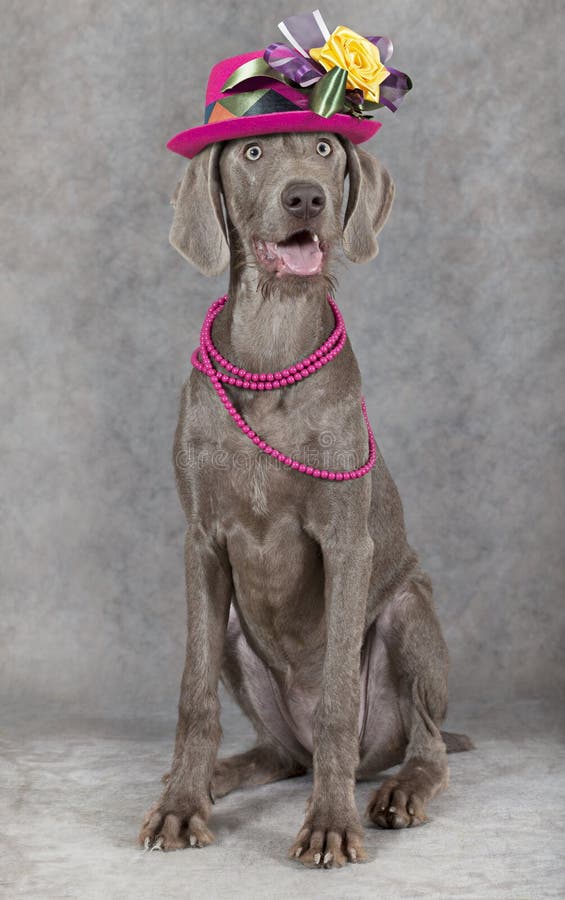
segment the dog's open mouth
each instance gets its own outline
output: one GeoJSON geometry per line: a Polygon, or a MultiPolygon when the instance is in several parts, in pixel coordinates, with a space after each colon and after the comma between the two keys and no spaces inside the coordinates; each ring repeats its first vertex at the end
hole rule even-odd
{"type": "Polygon", "coordinates": [[[322,269],[325,247],[316,233],[308,229],[302,229],[295,232],[283,241],[276,242],[259,239],[254,240],[255,252],[260,263],[279,277],[289,274],[304,276],[318,275],[322,269]]]}

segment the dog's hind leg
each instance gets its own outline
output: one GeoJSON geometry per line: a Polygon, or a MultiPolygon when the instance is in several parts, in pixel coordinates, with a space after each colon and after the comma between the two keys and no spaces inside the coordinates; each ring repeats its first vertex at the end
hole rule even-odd
{"type": "Polygon", "coordinates": [[[216,761],[212,782],[212,793],[215,798],[220,798],[241,787],[259,785],[305,774],[311,764],[311,754],[302,746],[282,713],[267,667],[251,648],[244,634],[236,608],[232,603],[230,610],[221,671],[221,680],[248,719],[252,722],[257,734],[257,745],[247,751],[216,761]]]}
{"type": "Polygon", "coordinates": [[[394,777],[389,777],[373,795],[367,809],[368,816],[374,824],[387,828],[399,828],[418,825],[426,821],[425,804],[448,785],[448,772],[446,748],[440,729],[447,708],[447,687],[448,653],[434,609],[430,578],[419,570],[391,599],[377,620],[377,629],[386,646],[398,693],[398,706],[407,742],[403,765],[394,777]]]}
{"type": "Polygon", "coordinates": [[[239,788],[266,784],[292,777],[303,775],[307,772],[307,767],[296,761],[281,748],[265,743],[256,746],[245,752],[229,757],[217,760],[212,781],[212,792],[214,799],[218,799],[239,788]]]}

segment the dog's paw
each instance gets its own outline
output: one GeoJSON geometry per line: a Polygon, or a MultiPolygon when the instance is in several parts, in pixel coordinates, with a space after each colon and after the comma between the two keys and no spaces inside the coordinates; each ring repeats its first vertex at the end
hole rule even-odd
{"type": "Polygon", "coordinates": [[[288,852],[289,858],[297,860],[305,866],[315,868],[327,868],[340,867],[349,862],[355,863],[364,862],[367,858],[363,843],[363,830],[356,816],[331,816],[329,821],[327,816],[319,817],[310,813],[288,852]]]}
{"type": "Polygon", "coordinates": [[[169,801],[165,804],[160,800],[146,814],[138,839],[139,843],[147,850],[157,850],[168,851],[194,847],[202,848],[214,842],[214,836],[207,826],[207,814],[202,810],[194,811],[194,804],[181,802],[173,805],[169,801]]]}
{"type": "Polygon", "coordinates": [[[391,778],[386,781],[372,796],[367,807],[366,813],[371,822],[383,828],[394,829],[417,826],[425,823],[427,819],[424,808],[424,801],[421,795],[415,790],[413,785],[391,778]]]}

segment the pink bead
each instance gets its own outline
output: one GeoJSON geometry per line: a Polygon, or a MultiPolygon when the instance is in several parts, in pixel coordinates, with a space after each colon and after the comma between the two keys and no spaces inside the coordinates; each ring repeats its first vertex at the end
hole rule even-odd
{"type": "Polygon", "coordinates": [[[248,436],[252,439],[255,437],[256,433],[251,429],[249,429],[248,433],[247,431],[248,436]]]}
{"type": "Polygon", "coordinates": [[[234,377],[229,377],[228,380],[229,384],[234,385],[236,380],[234,377]]]}
{"type": "Polygon", "coordinates": [[[264,391],[265,389],[265,384],[260,382],[260,383],[257,384],[257,389],[260,391],[264,391]]]}
{"type": "Polygon", "coordinates": [[[257,373],[253,373],[252,376],[251,375],[253,381],[255,381],[259,380],[259,376],[257,373]]]}
{"type": "Polygon", "coordinates": [[[259,380],[261,381],[265,381],[267,376],[266,375],[265,373],[260,373],[259,376],[259,380]]]}
{"type": "Polygon", "coordinates": [[[251,430],[249,426],[248,425],[244,425],[241,430],[246,434],[249,434],[250,430],[251,430]]]}
{"type": "Polygon", "coordinates": [[[319,478],[321,474],[320,470],[318,469],[314,469],[312,474],[313,474],[314,477],[319,478]]]}
{"type": "Polygon", "coordinates": [[[344,477],[343,473],[339,472],[335,475],[337,481],[342,481],[344,477]]]}
{"type": "Polygon", "coordinates": [[[343,475],[343,480],[347,480],[346,481],[350,479],[350,475],[348,472],[344,472],[343,475]]]}
{"type": "Polygon", "coordinates": [[[274,378],[279,381],[281,381],[280,380],[282,376],[282,372],[277,371],[277,372],[274,373],[274,378]]]}
{"type": "Polygon", "coordinates": [[[267,381],[271,382],[272,381],[274,380],[274,374],[272,373],[267,373],[266,376],[267,381]]]}
{"type": "Polygon", "coordinates": [[[297,461],[293,461],[291,467],[293,469],[299,469],[299,465],[300,465],[297,461]]]}
{"type": "Polygon", "coordinates": [[[313,374],[316,370],[314,366],[313,365],[309,365],[308,368],[308,372],[311,374],[313,374]]]}
{"type": "Polygon", "coordinates": [[[300,464],[298,468],[299,468],[299,471],[303,473],[306,472],[306,467],[304,464],[300,464]]]}
{"type": "Polygon", "coordinates": [[[314,368],[317,370],[321,369],[323,365],[319,360],[315,363],[314,364],[314,368]]]}
{"type": "Polygon", "coordinates": [[[261,439],[257,436],[256,435],[253,439],[253,441],[256,445],[260,445],[261,441],[261,439]]]}
{"type": "Polygon", "coordinates": [[[277,389],[281,387],[281,383],[280,380],[276,379],[272,382],[272,385],[273,389],[277,389]]]}
{"type": "Polygon", "coordinates": [[[295,381],[295,377],[291,375],[290,375],[287,380],[287,384],[293,384],[295,381]]]}
{"type": "Polygon", "coordinates": [[[314,470],[313,469],[312,467],[308,466],[306,468],[306,472],[308,475],[312,475],[314,470]]]}
{"type": "Polygon", "coordinates": [[[293,462],[291,458],[289,457],[284,457],[283,461],[285,465],[290,466],[292,463],[293,462]]]}
{"type": "Polygon", "coordinates": [[[286,378],[282,378],[280,381],[280,387],[286,387],[288,383],[288,381],[286,378]]]}
{"type": "Polygon", "coordinates": [[[271,454],[273,450],[273,449],[270,445],[266,444],[264,449],[266,453],[271,454]]]}
{"type": "Polygon", "coordinates": [[[265,384],[265,389],[269,391],[273,389],[273,387],[272,383],[268,382],[266,383],[265,384]]]}
{"type": "Polygon", "coordinates": [[[290,370],[288,369],[283,369],[281,375],[285,378],[289,376],[290,374],[290,370]]]}
{"type": "Polygon", "coordinates": [[[295,366],[290,367],[290,370],[289,370],[292,375],[296,374],[297,370],[297,367],[295,366]]]}
{"type": "Polygon", "coordinates": [[[260,448],[260,449],[264,450],[266,447],[267,446],[265,442],[261,440],[258,445],[260,448]]]}
{"type": "Polygon", "coordinates": [[[313,353],[307,358],[308,360],[308,362],[312,363],[316,360],[316,356],[315,353],[313,353]]]}
{"type": "Polygon", "coordinates": [[[323,479],[327,479],[328,477],[328,471],[326,470],[321,470],[320,475],[321,478],[323,479]]]}
{"type": "Polygon", "coordinates": [[[303,380],[303,376],[299,373],[298,373],[294,376],[294,380],[297,382],[301,382],[299,381],[303,380]]]}
{"type": "Polygon", "coordinates": [[[250,382],[248,381],[243,381],[242,387],[246,389],[249,389],[250,387],[250,382]]]}
{"type": "Polygon", "coordinates": [[[304,368],[304,364],[302,362],[298,362],[295,368],[298,370],[300,370],[304,368]]]}

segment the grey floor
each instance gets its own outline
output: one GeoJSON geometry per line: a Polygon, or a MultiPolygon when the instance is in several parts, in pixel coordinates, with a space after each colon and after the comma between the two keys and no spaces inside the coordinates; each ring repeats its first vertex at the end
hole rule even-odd
{"type": "MultiPolygon", "coordinates": [[[[136,898],[206,898],[273,898],[449,898],[533,898],[565,896],[564,845],[565,794],[563,713],[550,704],[529,702],[503,706],[452,706],[447,725],[468,732],[478,744],[475,752],[451,756],[451,784],[447,792],[433,802],[429,825],[399,833],[366,829],[369,863],[333,871],[310,871],[286,859],[286,851],[299,827],[311,783],[308,777],[235,793],[216,803],[212,826],[218,842],[207,849],[145,854],[134,843],[143,813],[157,795],[160,777],[169,764],[175,722],[170,718],[150,716],[143,720],[90,717],[59,709],[7,710],[3,717],[0,766],[1,770],[3,835],[0,845],[0,896],[11,898],[136,898]]],[[[223,698],[224,754],[249,746],[252,732],[232,705],[223,698]]],[[[364,782],[358,786],[358,803],[363,809],[373,785],[364,782]]]]}

